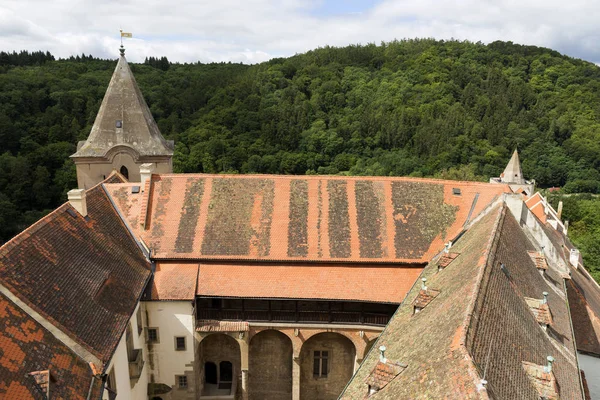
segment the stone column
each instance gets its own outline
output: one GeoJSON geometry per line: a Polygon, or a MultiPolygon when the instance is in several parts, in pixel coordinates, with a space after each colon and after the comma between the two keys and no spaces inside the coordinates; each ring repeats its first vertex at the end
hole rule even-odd
{"type": "Polygon", "coordinates": [[[300,376],[301,372],[300,363],[300,357],[293,354],[292,385],[292,400],[300,400],[300,376]]]}
{"type": "Polygon", "coordinates": [[[237,339],[236,339],[240,347],[241,363],[241,380],[242,400],[248,400],[248,370],[249,360],[248,362],[249,354],[249,337],[248,332],[239,332],[237,339]]]}

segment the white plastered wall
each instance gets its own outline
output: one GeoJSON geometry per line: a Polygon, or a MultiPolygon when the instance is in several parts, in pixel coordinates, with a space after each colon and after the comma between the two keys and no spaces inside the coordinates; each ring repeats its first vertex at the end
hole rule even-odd
{"type": "Polygon", "coordinates": [[[578,358],[580,367],[584,372],[590,393],[592,399],[600,399],[600,358],[582,354],[578,354],[578,358]]]}
{"type": "MultiPolygon", "coordinates": [[[[145,337],[143,332],[138,336],[138,328],[136,318],[137,309],[142,305],[139,302],[130,321],[133,338],[133,344],[135,349],[142,348],[144,365],[141,376],[137,379],[133,380],[129,379],[129,365],[127,355],[126,336],[125,331],[106,371],[108,374],[114,367],[114,372],[117,390],[117,398],[121,399],[142,400],[147,400],[148,374],[148,354],[145,345],[145,337]]],[[[108,393],[104,390],[103,399],[108,400],[108,393]]]]}
{"type": "Polygon", "coordinates": [[[194,350],[195,346],[194,337],[194,328],[193,307],[191,301],[153,301],[144,303],[146,314],[145,328],[158,328],[159,343],[147,345],[151,362],[149,372],[153,382],[165,384],[173,388],[169,398],[175,398],[188,397],[194,389],[194,350]],[[187,375],[189,390],[183,392],[176,387],[175,375],[187,375]],[[175,339],[178,335],[186,338],[186,351],[175,351],[175,339]]]}

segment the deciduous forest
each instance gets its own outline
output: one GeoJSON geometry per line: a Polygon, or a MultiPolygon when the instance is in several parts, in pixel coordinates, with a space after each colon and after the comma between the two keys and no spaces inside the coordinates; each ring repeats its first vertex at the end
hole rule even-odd
{"type": "MultiPolygon", "coordinates": [[[[151,57],[131,67],[164,137],[175,140],[175,172],[389,175],[431,176],[449,179],[484,180],[501,172],[515,147],[519,149],[525,177],[536,180],[538,187],[562,187],[562,193],[600,193],[600,68],[591,63],[561,55],[554,50],[505,42],[481,43],[420,39],[338,48],[327,47],[255,65],[223,63],[172,64],[164,57],[151,57]]],[[[117,49],[114,60],[103,60],[84,55],[58,60],[47,52],[0,53],[0,244],[64,201],[66,192],[76,186],[74,165],[68,157],[88,135],[116,63],[117,49]]],[[[573,242],[581,248],[588,266],[600,279],[600,201],[590,195],[569,197],[564,212],[571,220],[573,242]]]]}

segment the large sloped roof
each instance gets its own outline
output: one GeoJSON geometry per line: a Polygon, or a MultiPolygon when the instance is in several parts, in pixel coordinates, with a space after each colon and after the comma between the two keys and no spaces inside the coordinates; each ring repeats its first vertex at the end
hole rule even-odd
{"type": "Polygon", "coordinates": [[[0,248],[0,283],[18,298],[105,363],[112,355],[150,275],[150,266],[134,239],[128,232],[101,185],[86,191],[88,216],[84,218],[67,202],[20,234],[0,248]]]}
{"type": "Polygon", "coordinates": [[[151,185],[144,194],[135,194],[124,185],[105,185],[130,224],[137,220],[139,226],[135,230],[152,251],[154,259],[202,259],[239,260],[425,263],[443,247],[444,243],[459,234],[466,222],[476,216],[496,198],[510,190],[505,185],[406,178],[311,176],[166,174],[153,175],[151,185]]]}
{"type": "Polygon", "coordinates": [[[143,97],[125,57],[121,55],[119,59],[88,139],[81,145],[72,157],[76,158],[85,157],[107,157],[109,150],[117,146],[121,146],[131,149],[141,156],[171,156],[173,152],[172,142],[168,142],[163,138],[153,117],[143,97]],[[121,128],[117,127],[117,121],[121,122],[121,128]]]}
{"type": "Polygon", "coordinates": [[[93,373],[90,366],[5,296],[0,293],[0,353],[0,398],[25,400],[32,399],[47,399],[43,389],[30,374],[36,372],[47,371],[50,378],[47,383],[51,398],[72,399],[85,399],[89,391],[93,398],[98,398],[100,392],[101,378],[93,379],[93,373]]]}
{"type": "Polygon", "coordinates": [[[260,265],[248,264],[201,264],[199,269],[197,295],[204,296],[239,297],[248,298],[270,298],[348,300],[400,303],[423,269],[415,266],[375,265],[350,265],[338,264],[326,265],[304,264],[284,265],[264,264],[260,265]]]}
{"type": "MultiPolygon", "coordinates": [[[[418,313],[413,315],[413,302],[422,290],[416,285],[411,291],[374,346],[386,345],[386,358],[407,365],[406,369],[383,389],[370,397],[374,399],[483,398],[513,398],[539,400],[539,395],[526,372],[523,362],[545,365],[547,355],[555,356],[553,371],[560,389],[560,398],[582,398],[580,383],[564,291],[540,275],[528,252],[533,247],[507,208],[498,207],[473,225],[452,247],[452,251],[460,255],[439,273],[435,259],[423,271],[429,289],[439,290],[439,294],[418,313]],[[523,297],[541,298],[542,291],[550,292],[548,302],[555,322],[547,333],[539,326],[523,297]],[[478,385],[485,374],[487,390],[478,385]]],[[[342,395],[344,399],[364,398],[367,392],[366,380],[380,357],[372,350],[342,395]]]]}

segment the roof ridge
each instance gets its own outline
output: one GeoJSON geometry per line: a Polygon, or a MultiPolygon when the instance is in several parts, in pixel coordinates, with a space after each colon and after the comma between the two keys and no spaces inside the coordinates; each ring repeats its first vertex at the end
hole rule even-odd
{"type": "Polygon", "coordinates": [[[8,253],[9,252],[24,240],[28,238],[37,231],[52,221],[60,216],[61,212],[66,211],[67,208],[70,208],[74,210],[72,206],[70,206],[69,202],[65,202],[57,208],[34,223],[22,231],[0,247],[0,257],[8,253]]]}
{"type": "Polygon", "coordinates": [[[482,182],[476,181],[449,180],[426,177],[392,176],[377,176],[337,175],[293,175],[271,174],[260,174],[256,173],[250,174],[226,174],[190,173],[155,173],[153,179],[154,181],[156,176],[160,177],[179,178],[199,177],[210,178],[230,178],[234,179],[253,178],[286,179],[301,179],[316,180],[320,179],[343,180],[364,180],[403,181],[422,182],[454,184],[465,186],[489,186],[498,187],[497,183],[482,182]]]}
{"type": "MultiPolygon", "coordinates": [[[[470,302],[469,302],[464,320],[461,326],[462,332],[458,348],[470,362],[469,372],[472,376],[476,386],[480,384],[480,376],[473,358],[466,347],[467,339],[475,307],[482,290],[482,285],[485,273],[491,268],[488,268],[491,256],[495,253],[495,248],[497,248],[501,230],[506,216],[507,208],[504,203],[494,222],[494,225],[486,247],[482,255],[484,260],[478,273],[470,302]]],[[[488,397],[486,392],[486,398],[488,397]]]]}

